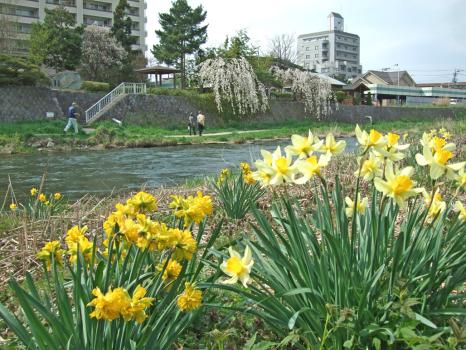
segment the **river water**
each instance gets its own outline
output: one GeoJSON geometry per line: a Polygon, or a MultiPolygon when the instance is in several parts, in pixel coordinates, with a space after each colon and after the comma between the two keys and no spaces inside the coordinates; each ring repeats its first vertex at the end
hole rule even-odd
{"type": "MultiPolygon", "coordinates": [[[[251,144],[190,145],[148,148],[132,148],[95,151],[79,151],[67,153],[43,153],[28,155],[0,155],[0,199],[2,199],[8,184],[8,176],[10,176],[16,196],[23,199],[28,193],[30,188],[39,186],[42,175],[47,172],[45,192],[62,192],[69,200],[77,199],[88,193],[99,195],[104,195],[116,191],[137,190],[146,187],[172,186],[206,176],[218,173],[220,169],[227,167],[237,167],[241,161],[252,162],[260,157],[260,149],[266,149],[272,151],[279,145],[283,147],[290,142],[286,140],[279,141],[258,142],[251,144]]],[[[347,140],[347,151],[355,150],[355,140],[350,138],[347,140]]]]}

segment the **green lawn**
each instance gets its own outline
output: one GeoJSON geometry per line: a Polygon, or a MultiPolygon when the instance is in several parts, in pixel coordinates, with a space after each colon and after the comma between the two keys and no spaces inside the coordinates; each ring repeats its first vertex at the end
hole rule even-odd
{"type": "MultiPolygon", "coordinates": [[[[278,123],[265,123],[232,121],[226,128],[206,128],[206,136],[188,138],[186,128],[172,129],[149,125],[144,126],[128,124],[118,127],[115,123],[104,121],[92,124],[93,132],[86,134],[82,131],[76,136],[70,132],[65,135],[62,131],[66,121],[45,121],[6,123],[0,123],[0,153],[15,153],[30,152],[39,147],[44,147],[48,140],[53,140],[55,150],[68,150],[78,147],[147,147],[181,143],[228,142],[243,142],[253,140],[287,137],[293,134],[305,134],[310,129],[319,134],[324,134],[331,131],[338,135],[352,135],[355,125],[351,123],[341,123],[311,120],[305,121],[293,121],[278,123]],[[210,133],[231,132],[226,135],[209,136],[210,133]],[[254,132],[239,133],[246,130],[254,132]],[[167,137],[176,135],[180,137],[167,137]]],[[[399,133],[414,132],[418,133],[435,128],[445,127],[457,134],[462,134],[466,132],[466,115],[460,115],[454,120],[418,120],[402,119],[394,121],[380,122],[375,123],[373,127],[383,131],[395,131],[399,133]]]]}

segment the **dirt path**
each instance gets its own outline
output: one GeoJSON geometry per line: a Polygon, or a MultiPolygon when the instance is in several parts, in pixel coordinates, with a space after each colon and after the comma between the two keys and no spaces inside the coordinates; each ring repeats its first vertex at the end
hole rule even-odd
{"type": "MultiPolygon", "coordinates": [[[[255,130],[235,131],[222,132],[212,133],[203,133],[203,136],[219,136],[235,134],[243,134],[261,132],[265,132],[270,130],[268,129],[263,129],[259,130],[255,130]]],[[[185,135],[179,134],[181,135],[165,135],[162,137],[174,138],[187,137],[189,138],[198,137],[198,135],[185,135]]]]}

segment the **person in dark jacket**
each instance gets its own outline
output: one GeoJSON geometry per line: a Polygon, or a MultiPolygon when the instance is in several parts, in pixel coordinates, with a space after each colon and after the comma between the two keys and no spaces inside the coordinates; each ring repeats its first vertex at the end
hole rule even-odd
{"type": "Polygon", "coordinates": [[[67,114],[68,118],[68,122],[64,130],[65,133],[73,126],[75,134],[79,133],[78,132],[78,126],[77,119],[78,115],[77,110],[77,106],[76,102],[73,102],[71,106],[68,109],[67,114]]]}
{"type": "Polygon", "coordinates": [[[196,119],[192,112],[189,115],[188,120],[188,124],[189,134],[192,135],[196,135],[196,119]]]}

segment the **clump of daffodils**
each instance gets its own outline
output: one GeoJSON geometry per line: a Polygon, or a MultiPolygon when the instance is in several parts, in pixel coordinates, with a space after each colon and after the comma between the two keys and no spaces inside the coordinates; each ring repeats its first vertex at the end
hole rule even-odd
{"type": "MultiPolygon", "coordinates": [[[[125,259],[131,248],[144,252],[149,252],[151,257],[158,257],[151,267],[164,284],[164,290],[171,290],[174,281],[182,277],[184,262],[191,260],[197,249],[197,242],[191,230],[193,224],[199,224],[213,212],[212,200],[210,196],[205,196],[199,191],[196,196],[173,196],[173,202],[169,205],[173,210],[173,215],[179,222],[172,227],[163,222],[154,219],[158,206],[157,199],[148,192],[139,192],[127,200],[125,204],[118,203],[103,224],[104,235],[101,247],[95,246],[97,241],[89,237],[87,226],[74,226],[66,232],[65,240],[66,249],[62,249],[60,241],[47,242],[36,257],[50,270],[52,264],[63,265],[63,255],[68,255],[70,266],[74,266],[81,255],[88,269],[94,269],[101,259],[109,259],[110,254],[114,262],[116,258],[125,259]]],[[[91,291],[94,297],[88,305],[94,308],[89,317],[110,321],[120,318],[141,323],[147,318],[146,309],[152,305],[154,297],[146,297],[147,290],[139,283],[131,295],[123,284],[107,288],[105,292],[97,286],[91,291]]],[[[183,311],[193,311],[201,306],[203,292],[190,282],[186,282],[184,291],[176,297],[179,309],[183,311]]],[[[38,191],[30,191],[36,195],[38,191]]]]}
{"type": "Polygon", "coordinates": [[[184,224],[187,228],[192,222],[198,224],[208,215],[212,214],[213,209],[211,196],[206,195],[205,197],[201,192],[197,192],[197,196],[189,196],[186,198],[179,196],[172,196],[173,200],[169,207],[174,210],[175,216],[184,220],[184,224]]]}
{"type": "Polygon", "coordinates": [[[273,153],[263,150],[261,152],[263,158],[255,162],[256,171],[252,173],[253,178],[260,182],[263,187],[268,186],[277,186],[285,183],[304,184],[315,176],[321,177],[321,170],[328,165],[333,156],[343,153],[347,143],[344,140],[336,141],[334,136],[330,132],[326,137],[325,142],[314,135],[309,131],[308,136],[293,135],[291,139],[292,144],[286,147],[284,154],[279,146],[273,153]]]}
{"type": "MultiPolygon", "coordinates": [[[[423,194],[426,204],[427,222],[430,222],[444,212],[447,205],[442,199],[437,187],[432,188],[430,192],[423,187],[418,187],[414,179],[415,168],[410,166],[406,167],[401,166],[401,161],[406,158],[406,150],[411,146],[405,142],[408,138],[392,132],[384,134],[374,129],[367,131],[363,130],[357,125],[355,129],[355,135],[361,149],[361,154],[358,160],[358,170],[353,174],[358,178],[371,184],[385,197],[390,198],[403,209],[411,198],[423,194]]],[[[322,172],[328,165],[334,156],[343,152],[346,145],[344,140],[336,141],[333,135],[329,134],[322,141],[310,131],[307,136],[293,135],[291,139],[291,145],[285,147],[284,151],[279,147],[273,152],[261,150],[262,158],[254,162],[256,169],[252,175],[263,187],[287,184],[305,184],[315,177],[325,180],[322,172]]],[[[416,154],[417,165],[428,166],[430,178],[434,182],[442,178],[452,181],[457,190],[466,189],[466,176],[465,169],[466,161],[454,162],[456,145],[448,141],[452,136],[445,128],[424,133],[420,142],[423,148],[423,154],[416,154]]],[[[356,212],[363,216],[369,203],[367,198],[360,199],[358,193],[355,199],[346,197],[346,215],[352,218],[356,212]]]]}

